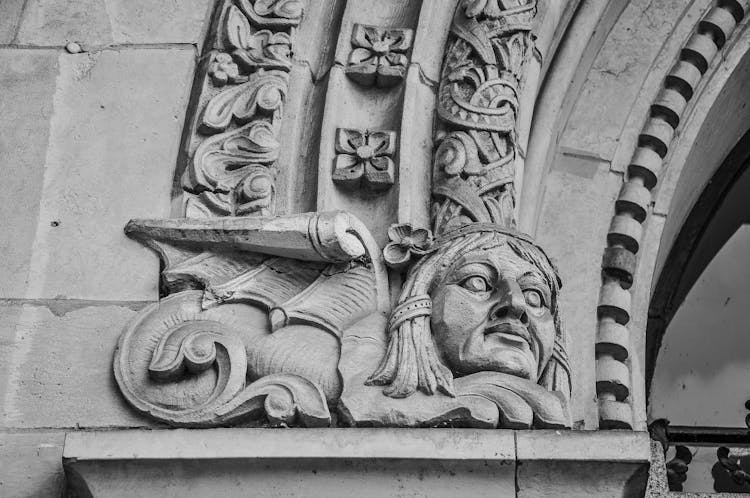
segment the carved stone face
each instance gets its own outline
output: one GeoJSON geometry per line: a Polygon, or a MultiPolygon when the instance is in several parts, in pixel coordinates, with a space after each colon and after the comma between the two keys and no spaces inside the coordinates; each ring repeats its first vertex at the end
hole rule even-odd
{"type": "Polygon", "coordinates": [[[551,311],[551,291],[539,269],[519,256],[505,243],[492,248],[483,248],[467,252],[455,262],[433,292],[432,333],[442,359],[455,374],[462,375],[483,371],[497,371],[536,381],[552,355],[556,332],[554,318],[551,311]]]}

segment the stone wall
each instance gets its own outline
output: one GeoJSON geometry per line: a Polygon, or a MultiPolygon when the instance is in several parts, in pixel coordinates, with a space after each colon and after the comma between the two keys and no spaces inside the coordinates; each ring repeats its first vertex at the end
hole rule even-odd
{"type": "Polygon", "coordinates": [[[0,496],[59,496],[63,485],[62,448],[65,431],[152,425],[127,408],[116,389],[111,367],[112,353],[124,323],[146,304],[158,299],[158,260],[152,253],[125,237],[123,227],[131,217],[168,217],[175,163],[196,63],[212,5],[211,0],[182,0],[176,3],[141,0],[98,1],[12,0],[0,4],[0,159],[5,183],[0,204],[2,269],[0,283],[0,481],[0,496]]]}

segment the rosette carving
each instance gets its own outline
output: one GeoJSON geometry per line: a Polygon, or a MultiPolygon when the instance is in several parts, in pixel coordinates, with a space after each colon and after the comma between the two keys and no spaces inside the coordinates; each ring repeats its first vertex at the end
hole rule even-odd
{"type": "Polygon", "coordinates": [[[392,158],[396,151],[396,133],[392,131],[375,130],[337,129],[335,148],[338,153],[334,161],[334,168],[332,176],[333,182],[342,188],[352,190],[364,187],[378,191],[387,190],[395,183],[396,167],[392,158]]]}
{"type": "Polygon", "coordinates": [[[392,87],[400,83],[404,78],[409,59],[406,54],[412,45],[413,31],[409,29],[386,29],[368,25],[355,24],[352,34],[352,43],[353,49],[350,53],[346,73],[351,79],[364,86],[392,87]]]}

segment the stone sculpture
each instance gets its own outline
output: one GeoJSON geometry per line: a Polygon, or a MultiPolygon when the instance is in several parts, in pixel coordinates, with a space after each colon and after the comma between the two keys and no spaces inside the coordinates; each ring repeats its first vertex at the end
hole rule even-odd
{"type": "MultiPolygon", "coordinates": [[[[363,223],[344,211],[273,216],[273,195],[254,198],[237,194],[221,197],[231,208],[210,212],[244,216],[208,216],[166,220],[133,220],[125,231],[161,254],[164,299],[142,311],[123,333],[115,357],[115,374],[124,396],[136,409],[171,425],[203,427],[233,424],[321,426],[462,426],[492,428],[569,427],[570,369],[558,306],[560,279],[545,252],[528,237],[515,231],[514,169],[518,99],[525,64],[534,49],[530,32],[537,5],[523,0],[468,0],[460,3],[453,22],[438,93],[439,126],[434,164],[432,230],[407,223],[391,227],[389,245],[380,248],[363,223]],[[407,274],[393,310],[390,285],[404,269],[407,274]]],[[[204,202],[221,191],[208,165],[214,164],[227,176],[265,174],[276,156],[259,146],[271,143],[275,122],[267,119],[284,104],[283,67],[257,69],[245,83],[227,58],[216,58],[209,69],[215,84],[236,84],[219,96],[225,104],[212,129],[221,130],[251,107],[262,116],[232,131],[234,137],[208,138],[197,150],[210,149],[191,179],[214,186],[200,193],[204,202]],[[273,103],[264,103],[269,94],[258,85],[261,79],[274,88],[273,103]]],[[[341,130],[342,154],[363,170],[350,179],[358,185],[369,163],[388,163],[395,135],[341,130]],[[373,156],[360,148],[369,146],[374,134],[391,144],[373,156]]],[[[242,1],[225,11],[255,22],[248,10],[294,2],[242,1]]],[[[234,40],[233,61],[259,61],[248,38],[234,40]]],[[[251,191],[273,190],[273,180],[251,181],[251,191]]],[[[384,184],[385,189],[396,180],[391,166],[384,184]]],[[[202,120],[212,122],[211,99],[202,120]]],[[[266,42],[278,35],[255,33],[266,42]]]]}

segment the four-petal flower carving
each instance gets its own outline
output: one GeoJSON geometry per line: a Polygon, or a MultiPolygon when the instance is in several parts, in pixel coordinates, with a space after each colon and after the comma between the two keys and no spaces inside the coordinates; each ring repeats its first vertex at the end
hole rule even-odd
{"type": "Polygon", "coordinates": [[[402,269],[409,265],[413,257],[418,256],[422,256],[432,251],[434,239],[432,233],[429,229],[421,228],[413,228],[411,224],[407,223],[391,225],[388,230],[388,234],[390,241],[385,247],[383,251],[383,255],[387,265],[392,268],[397,269],[402,269]]]}
{"type": "Polygon", "coordinates": [[[374,190],[384,190],[390,188],[395,182],[395,164],[392,157],[395,153],[396,134],[392,131],[374,130],[337,129],[335,148],[338,153],[334,161],[333,181],[342,188],[354,189],[359,187],[363,184],[374,190]]]}
{"type": "Polygon", "coordinates": [[[413,31],[409,29],[386,29],[367,25],[355,24],[352,35],[352,44],[354,48],[349,57],[349,64],[345,71],[349,78],[364,86],[370,86],[389,87],[397,85],[404,78],[408,61],[406,54],[412,44],[413,31]]]}

